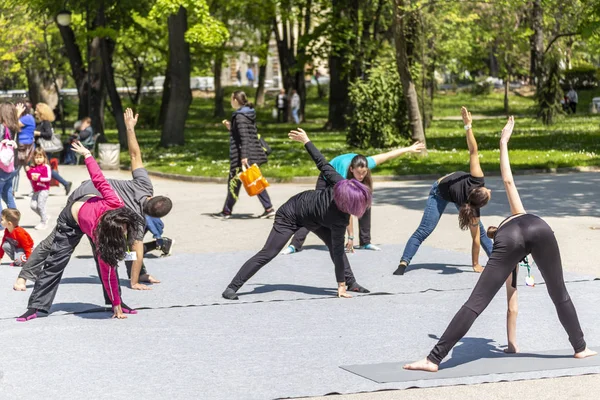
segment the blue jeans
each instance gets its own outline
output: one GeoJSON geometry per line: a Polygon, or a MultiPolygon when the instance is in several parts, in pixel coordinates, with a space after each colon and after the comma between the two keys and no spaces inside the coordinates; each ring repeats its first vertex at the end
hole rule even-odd
{"type": "MultiPolygon", "coordinates": [[[[8,208],[12,208],[17,209],[13,193],[13,180],[16,175],[17,171],[9,173],[0,170],[0,192],[2,199],[6,204],[8,208]]],[[[0,212],[2,209],[2,205],[0,202],[0,212]]]]}
{"type": "Polygon", "coordinates": [[[59,175],[58,171],[54,170],[52,170],[51,173],[52,178],[56,180],[61,184],[66,187],[68,184],[68,182],[63,178],[59,175]]]}
{"type": "Polygon", "coordinates": [[[292,115],[294,120],[296,124],[299,124],[300,120],[299,121],[298,111],[299,113],[299,108],[292,108],[292,115]]]}
{"type": "MultiPolygon", "coordinates": [[[[401,260],[409,264],[412,259],[418,250],[423,241],[433,232],[447,206],[450,202],[442,198],[438,189],[438,182],[434,182],[429,195],[421,222],[419,226],[408,241],[404,250],[401,260]]],[[[479,224],[480,234],[480,243],[487,255],[490,256],[492,251],[493,243],[491,239],[487,237],[485,228],[480,220],[479,224]]],[[[459,210],[459,204],[455,207],[459,210]]]]}
{"type": "Polygon", "coordinates": [[[150,231],[152,234],[154,239],[161,239],[162,237],[163,232],[164,228],[164,224],[160,218],[151,217],[147,215],[145,216],[146,222],[146,231],[150,231]]]}

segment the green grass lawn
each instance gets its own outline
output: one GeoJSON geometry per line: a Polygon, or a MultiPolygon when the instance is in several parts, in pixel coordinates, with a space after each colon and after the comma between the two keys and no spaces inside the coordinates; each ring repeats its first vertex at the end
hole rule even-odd
{"type": "MultiPolygon", "coordinates": [[[[600,116],[583,113],[576,116],[567,116],[551,127],[546,127],[531,117],[518,118],[510,145],[512,169],[547,168],[600,165],[600,116]]],[[[229,166],[229,150],[228,133],[219,120],[212,117],[213,100],[208,99],[194,99],[186,127],[186,146],[163,149],[157,146],[160,136],[159,130],[138,129],[137,133],[142,149],[145,163],[149,170],[195,176],[226,177],[229,166]]],[[[374,173],[378,175],[442,174],[454,171],[468,169],[468,156],[462,121],[434,120],[427,132],[428,157],[404,157],[394,160],[375,169],[374,173]]],[[[258,110],[258,128],[273,150],[268,162],[262,169],[266,177],[289,179],[296,176],[315,176],[318,172],[301,145],[288,139],[287,132],[293,128],[294,124],[277,124],[272,121],[271,114],[273,99],[269,98],[268,106],[258,110]]],[[[322,130],[327,118],[327,100],[311,96],[307,109],[308,122],[302,125],[318,148],[328,159],[347,152],[355,152],[367,155],[376,154],[389,149],[355,149],[346,145],[344,132],[334,132],[322,130]]],[[[467,93],[438,94],[434,106],[435,117],[459,115],[461,105],[466,105],[473,114],[492,116],[503,114],[503,93],[496,93],[486,96],[473,96],[467,93]]],[[[481,162],[485,171],[499,171],[498,141],[504,120],[491,118],[474,121],[473,126],[479,146],[481,162]]],[[[532,114],[533,99],[511,94],[510,107],[515,116],[532,114]]],[[[580,96],[580,110],[586,112],[592,97],[600,95],[599,93],[582,92],[580,96]]],[[[116,131],[107,131],[108,140],[116,141],[116,131]]],[[[121,159],[124,164],[128,164],[128,154],[122,151],[121,159]]],[[[227,113],[232,111],[227,107],[227,113]]]]}

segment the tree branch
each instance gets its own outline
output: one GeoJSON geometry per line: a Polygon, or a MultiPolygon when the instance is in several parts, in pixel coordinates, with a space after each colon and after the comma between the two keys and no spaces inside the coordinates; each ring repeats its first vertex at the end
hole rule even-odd
{"type": "Polygon", "coordinates": [[[581,32],[569,32],[567,33],[563,33],[555,35],[550,41],[547,46],[543,54],[545,55],[548,52],[555,41],[562,37],[575,36],[581,34],[581,32]]]}

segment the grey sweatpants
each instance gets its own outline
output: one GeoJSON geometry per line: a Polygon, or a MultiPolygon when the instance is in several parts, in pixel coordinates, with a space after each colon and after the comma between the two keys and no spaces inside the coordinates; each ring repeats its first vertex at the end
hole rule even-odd
{"type": "Polygon", "coordinates": [[[18,266],[22,264],[20,257],[24,254],[24,250],[20,248],[17,248],[14,244],[9,241],[7,241],[2,245],[2,249],[3,249],[5,254],[12,260],[16,266],[18,266]]]}
{"type": "Polygon", "coordinates": [[[30,205],[31,209],[39,215],[42,223],[46,223],[48,219],[46,212],[46,206],[47,200],[49,196],[49,190],[40,190],[42,191],[34,192],[33,196],[32,196],[30,205]]]}

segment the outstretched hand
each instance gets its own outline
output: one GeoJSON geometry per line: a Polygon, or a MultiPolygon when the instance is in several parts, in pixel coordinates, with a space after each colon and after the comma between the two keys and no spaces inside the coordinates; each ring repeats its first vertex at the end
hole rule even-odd
{"type": "Polygon", "coordinates": [[[89,149],[88,149],[84,146],[78,141],[73,141],[71,147],[73,151],[85,157],[91,156],[91,153],[89,149]]]}
{"type": "Polygon", "coordinates": [[[129,129],[133,129],[136,125],[138,120],[139,114],[135,114],[135,118],[133,112],[132,108],[127,108],[124,114],[125,123],[128,130],[129,129]]]}
{"type": "Polygon", "coordinates": [[[468,125],[472,123],[472,117],[470,112],[468,112],[467,108],[463,106],[462,108],[461,106],[461,113],[464,124],[464,125],[468,125]]]}
{"type": "Polygon", "coordinates": [[[501,136],[501,143],[507,144],[508,143],[513,131],[514,125],[514,116],[510,116],[505,126],[502,131],[501,136]]]}
{"type": "Polygon", "coordinates": [[[304,144],[308,143],[310,140],[304,130],[300,128],[297,128],[297,130],[291,130],[288,134],[288,136],[291,140],[300,142],[304,144]]]}
{"type": "Polygon", "coordinates": [[[423,150],[427,149],[426,148],[425,144],[422,142],[415,142],[414,144],[409,147],[408,148],[409,152],[414,153],[419,153],[423,150]]]}

